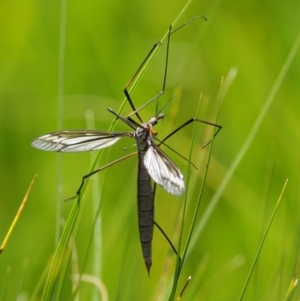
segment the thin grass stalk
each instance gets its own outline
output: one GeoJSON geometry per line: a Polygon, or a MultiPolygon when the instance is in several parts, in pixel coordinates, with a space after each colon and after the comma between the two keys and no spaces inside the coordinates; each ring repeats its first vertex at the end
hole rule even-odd
{"type": "MultiPolygon", "coordinates": [[[[99,209],[101,205],[102,201],[100,194],[100,189],[99,174],[95,174],[92,180],[93,182],[92,188],[93,187],[92,193],[93,203],[93,213],[94,213],[93,217],[95,220],[95,225],[93,228],[93,270],[94,268],[93,274],[101,278],[102,276],[102,235],[102,219],[101,212],[99,209]]],[[[93,111],[89,110],[86,114],[87,128],[95,129],[95,121],[93,111]]],[[[98,295],[98,291],[97,287],[94,287],[94,300],[97,300],[98,295]]],[[[93,162],[94,154],[91,153],[90,157],[91,159],[91,163],[93,162]]]]}
{"type": "MultiPolygon", "coordinates": [[[[191,159],[193,144],[194,146],[196,124],[194,124],[192,135],[190,150],[188,160],[189,160],[186,180],[187,184],[185,194],[184,200],[181,211],[182,221],[180,226],[180,230],[179,239],[177,250],[177,257],[175,270],[173,279],[173,283],[171,291],[169,298],[170,301],[175,299],[175,296],[178,282],[182,266],[182,260],[180,256],[181,244],[182,244],[184,225],[186,212],[187,202],[187,198],[189,185],[190,171],[191,159]]],[[[197,116],[198,117],[199,110],[199,106],[198,105],[197,116]]]]}
{"type": "MultiPolygon", "coordinates": [[[[93,232],[88,236],[90,236],[87,245],[87,249],[86,254],[87,255],[83,256],[83,261],[81,265],[80,266],[80,271],[83,271],[89,259],[88,255],[88,251],[93,244],[94,242],[95,237],[95,233],[93,232]]],[[[97,211],[93,211],[95,212],[95,214],[93,218],[93,224],[92,229],[95,229],[97,224],[98,220],[97,216],[100,216],[101,211],[101,207],[99,203],[99,205],[97,208],[93,208],[97,211]]],[[[80,278],[80,274],[78,274],[78,278],[79,278],[77,287],[76,288],[72,293],[74,300],[77,295],[81,284],[82,282],[80,278]]],[[[94,275],[101,276],[100,274],[96,274],[94,275]]]]}
{"type": "Polygon", "coordinates": [[[35,175],[32,180],[30,184],[18,210],[15,216],[3,241],[0,247],[0,254],[3,252],[14,229],[21,215],[26,204],[30,194],[36,178],[38,176],[36,175],[35,175]]]}
{"type": "Polygon", "coordinates": [[[290,301],[298,285],[299,271],[300,265],[298,262],[298,265],[294,274],[291,281],[285,297],[283,300],[284,301],[290,301]]]}
{"type": "MultiPolygon", "coordinates": [[[[178,247],[177,263],[175,271],[174,276],[173,284],[169,300],[175,300],[176,294],[177,285],[179,278],[185,259],[189,246],[189,245],[200,207],[201,199],[203,192],[207,174],[208,172],[209,164],[212,151],[213,144],[215,133],[215,129],[212,134],[211,142],[209,148],[208,157],[204,174],[196,206],[190,229],[188,235],[182,256],[180,261],[179,256],[183,233],[186,207],[188,191],[190,174],[190,163],[188,165],[187,178],[187,185],[183,207],[183,211],[182,216],[183,216],[182,221],[180,236],[178,247]]],[[[193,148],[195,139],[196,129],[197,124],[195,124],[193,129],[192,138],[189,156],[188,158],[191,163],[191,161],[193,148]]],[[[221,89],[218,103],[217,112],[215,120],[215,124],[217,121],[217,117],[219,109],[221,94],[222,89],[221,89]]],[[[198,117],[200,109],[200,101],[198,107],[196,116],[198,117]]]]}
{"type": "Polygon", "coordinates": [[[79,203],[76,201],[72,208],[63,231],[56,250],[50,268],[47,278],[45,286],[42,300],[52,300],[52,298],[55,294],[55,290],[56,284],[61,267],[63,256],[65,252],[68,241],[71,234],[77,218],[79,211],[79,203]]]}
{"type": "Polygon", "coordinates": [[[70,277],[68,276],[69,271],[68,267],[69,269],[70,264],[72,264],[71,259],[72,261],[72,249],[70,241],[72,240],[71,238],[68,242],[68,247],[65,251],[63,255],[62,265],[61,266],[58,277],[56,282],[55,295],[57,298],[61,298],[61,293],[63,289],[64,284],[67,280],[68,282],[70,277]]]}
{"type": "MultiPolygon", "coordinates": [[[[208,171],[211,156],[215,135],[215,128],[212,135],[212,136],[210,145],[208,153],[208,157],[205,170],[201,187],[199,193],[194,214],[190,228],[190,230],[188,234],[185,247],[183,252],[182,259],[182,264],[184,263],[190,244],[190,243],[195,226],[199,211],[200,207],[201,200],[208,171]]],[[[215,119],[214,123],[217,124],[218,115],[222,96],[223,84],[223,77],[222,80],[219,95],[217,107],[215,119]]]]}
{"type": "MultiPolygon", "coordinates": [[[[65,63],[65,53],[66,31],[66,4],[67,0],[62,0],[61,3],[60,26],[59,52],[58,72],[57,93],[57,129],[63,129],[63,118],[64,96],[64,85],[65,63]]],[[[62,155],[57,153],[57,188],[56,211],[56,219],[55,242],[55,247],[57,246],[61,233],[61,214],[62,186],[62,155]]]]}
{"type": "Polygon", "coordinates": [[[251,267],[240,296],[238,300],[241,301],[242,301],[243,298],[250,280],[252,274],[257,262],[267,236],[270,228],[274,219],[276,213],[281,200],[287,184],[288,180],[289,179],[287,179],[284,184],[283,188],[280,194],[276,204],[267,227],[258,250],[251,267]]]}
{"type": "Polygon", "coordinates": [[[41,299],[40,297],[43,291],[45,282],[47,278],[47,277],[51,262],[52,262],[52,258],[49,258],[41,274],[37,280],[36,284],[33,291],[29,297],[28,301],[42,300],[41,299]]]}

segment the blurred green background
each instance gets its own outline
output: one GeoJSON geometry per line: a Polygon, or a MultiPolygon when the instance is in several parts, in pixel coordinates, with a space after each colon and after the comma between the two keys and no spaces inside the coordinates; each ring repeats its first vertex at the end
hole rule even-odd
{"type": "MultiPolygon", "coordinates": [[[[73,204],[62,201],[76,192],[83,174],[87,173],[91,164],[91,153],[57,155],[33,149],[30,144],[37,136],[59,129],[83,129],[88,127],[107,130],[113,118],[106,108],[118,109],[124,97],[123,89],[155,42],[161,39],[186,2],[181,0],[175,1],[67,1],[65,9],[65,37],[61,21],[62,5],[59,1],[50,2],[31,0],[23,2],[14,0],[0,2],[0,126],[2,145],[0,149],[1,182],[0,239],[4,238],[33,176],[38,176],[25,209],[0,260],[0,292],[6,301],[32,297],[40,282],[43,288],[44,276],[57,242],[57,224],[63,225],[73,204]],[[63,80],[59,78],[59,53],[63,46],[61,39],[65,42],[63,69],[63,80]],[[58,88],[63,87],[63,99],[58,106],[58,88]],[[87,112],[93,112],[95,120],[86,119],[87,112]],[[57,211],[61,206],[61,219],[57,221],[57,211]]],[[[300,84],[300,55],[298,51],[252,143],[224,189],[213,212],[190,252],[179,283],[182,288],[187,277],[192,274],[192,280],[185,293],[184,300],[234,300],[238,298],[266,227],[285,180],[290,179],[244,300],[283,300],[297,267],[299,251],[300,84]]],[[[221,78],[237,71],[231,85],[225,86],[218,119],[223,128],[216,138],[198,223],[244,143],[272,88],[299,33],[300,2],[295,0],[282,1],[194,1],[188,8],[177,25],[197,15],[205,15],[209,21],[198,20],[190,24],[171,37],[169,69],[165,96],[160,98],[160,105],[172,99],[171,103],[165,108],[166,118],[156,128],[162,138],[186,120],[195,116],[201,92],[203,93],[199,118],[214,122],[221,78]]],[[[138,240],[136,205],[136,158],[131,158],[102,173],[89,188],[78,221],[78,234],[73,238],[78,256],[74,263],[79,265],[79,273],[95,275],[101,279],[108,290],[109,300],[160,300],[169,290],[168,283],[175,264],[175,257],[161,234],[156,229],[153,244],[153,264],[150,279],[145,269],[138,240]],[[93,188],[98,185],[95,198],[101,202],[102,233],[98,262],[88,241],[94,233],[93,188]]],[[[193,162],[199,167],[198,171],[193,170],[189,188],[186,228],[191,220],[202,179],[208,148],[202,150],[201,146],[209,139],[207,126],[200,125],[193,154],[193,162]]],[[[132,97],[137,107],[161,90],[165,56],[165,43],[163,44],[132,97]]],[[[183,199],[170,196],[159,187],[156,202],[156,220],[175,243],[177,238],[178,214],[183,199]]],[[[189,126],[170,139],[168,144],[184,156],[188,156],[193,126],[189,126]]],[[[99,166],[128,153],[134,141],[124,140],[105,152],[99,166]]],[[[61,300],[71,300],[71,267],[62,286],[61,300]]],[[[96,294],[91,284],[81,286],[81,296],[90,301],[96,294]]],[[[167,151],[186,176],[188,164],[175,154],[167,151]]],[[[145,121],[155,114],[155,103],[141,112],[145,121]]],[[[118,123],[116,130],[129,130],[124,124],[118,123]]],[[[300,290],[296,289],[292,300],[300,299],[300,290]]],[[[124,116],[131,111],[127,105],[124,116]]]]}

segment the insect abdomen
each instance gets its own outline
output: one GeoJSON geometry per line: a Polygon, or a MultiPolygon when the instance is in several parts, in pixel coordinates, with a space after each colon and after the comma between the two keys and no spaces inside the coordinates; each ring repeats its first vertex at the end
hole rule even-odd
{"type": "Polygon", "coordinates": [[[138,169],[138,178],[137,182],[138,190],[138,218],[140,239],[141,243],[144,260],[149,274],[152,263],[152,246],[153,228],[154,210],[154,206],[153,193],[151,183],[151,179],[145,167],[143,162],[144,156],[144,152],[139,152],[138,169]]]}

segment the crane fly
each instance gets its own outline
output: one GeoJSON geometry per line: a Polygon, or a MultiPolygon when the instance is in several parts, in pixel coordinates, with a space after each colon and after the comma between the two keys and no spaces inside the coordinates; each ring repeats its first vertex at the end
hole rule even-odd
{"type": "Polygon", "coordinates": [[[143,256],[149,274],[152,263],[152,244],[154,220],[154,189],[152,186],[151,179],[156,183],[163,187],[167,192],[175,196],[181,196],[185,189],[184,176],[176,165],[159,147],[166,142],[165,141],[182,128],[194,121],[217,127],[214,137],[221,130],[222,126],[215,124],[196,118],[192,118],[173,131],[157,144],[155,142],[157,133],[153,128],[157,123],[165,117],[165,114],[159,112],[147,122],[143,122],[138,113],[140,110],[164,94],[167,71],[170,36],[184,26],[189,23],[198,18],[204,18],[199,16],[186,22],[173,31],[170,25],[167,40],[166,61],[162,91],[137,110],[127,89],[131,84],[147,61],[155,49],[161,42],[155,44],[133,77],[124,89],[124,93],[133,111],[125,118],[120,115],[110,108],[107,110],[134,130],[130,132],[87,130],[65,130],[53,132],[39,137],[32,142],[32,146],[45,151],[62,152],[81,152],[104,149],[111,146],[124,137],[134,138],[137,146],[137,151],[121,158],[84,176],[81,184],[77,192],[78,197],[86,178],[134,154],[138,154],[137,198],[138,204],[138,216],[139,232],[143,256]],[[139,119],[139,123],[130,117],[134,114],[139,119]]]}

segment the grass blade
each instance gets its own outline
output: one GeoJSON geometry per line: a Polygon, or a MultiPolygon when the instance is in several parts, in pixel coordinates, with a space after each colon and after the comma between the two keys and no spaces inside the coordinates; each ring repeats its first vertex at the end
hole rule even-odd
{"type": "MultiPolygon", "coordinates": [[[[190,175],[190,163],[188,167],[187,178],[187,184],[184,202],[183,204],[181,229],[178,247],[177,263],[174,275],[173,284],[170,295],[169,300],[175,300],[177,285],[182,268],[186,258],[187,253],[189,249],[191,239],[194,229],[200,206],[203,191],[209,166],[210,159],[212,151],[213,143],[215,136],[215,129],[212,134],[211,143],[210,141],[209,147],[208,156],[201,186],[199,192],[198,198],[194,214],[189,231],[184,249],[182,255],[181,260],[179,256],[180,252],[183,233],[186,207],[188,191],[188,186],[190,175]]],[[[195,124],[192,135],[190,151],[189,158],[189,162],[191,162],[192,152],[195,139],[196,128],[196,124],[195,124]]],[[[221,89],[219,94],[217,112],[215,119],[215,123],[217,122],[217,118],[218,114],[221,97],[222,88],[223,84],[223,79],[222,82],[221,89]]],[[[200,109],[200,102],[197,111],[197,117],[200,109]]],[[[180,296],[177,298],[181,298],[181,294],[180,296]]]]}
{"type": "Polygon", "coordinates": [[[25,195],[14,219],[5,237],[1,246],[0,247],[0,254],[2,253],[5,248],[8,241],[12,232],[16,225],[24,208],[30,193],[33,185],[37,176],[38,175],[35,175],[31,182],[27,191],[25,195]]]}
{"type": "Polygon", "coordinates": [[[242,290],[241,294],[238,300],[240,301],[243,299],[246,289],[248,285],[255,266],[257,262],[258,258],[260,254],[266,238],[268,234],[270,228],[274,218],[279,205],[283,194],[285,190],[288,180],[289,179],[287,179],[284,184],[283,188],[276,204],[271,217],[264,235],[252,265],[250,269],[249,273],[244,286],[242,290]]]}
{"type": "Polygon", "coordinates": [[[43,300],[52,300],[52,298],[55,294],[55,289],[59,279],[59,273],[61,269],[62,260],[63,260],[66,248],[77,218],[79,211],[79,202],[75,202],[73,206],[64,228],[60,239],[55,253],[51,264],[44,291],[43,296],[43,300]]]}
{"type": "MultiPolygon", "coordinates": [[[[64,96],[64,87],[65,65],[65,55],[66,33],[66,0],[62,0],[61,2],[59,39],[59,47],[58,70],[57,95],[57,129],[63,129],[63,118],[64,96]]],[[[56,224],[55,243],[57,246],[61,232],[61,223],[60,225],[61,217],[61,211],[62,203],[61,205],[62,195],[62,155],[58,153],[57,158],[57,188],[56,211],[56,224]]]]}
{"type": "Polygon", "coordinates": [[[293,294],[298,284],[298,275],[300,266],[298,263],[298,266],[294,274],[291,282],[286,295],[284,299],[284,301],[288,301],[291,300],[293,294]]]}

